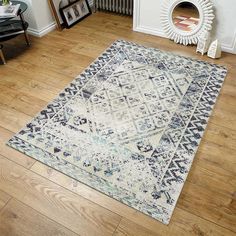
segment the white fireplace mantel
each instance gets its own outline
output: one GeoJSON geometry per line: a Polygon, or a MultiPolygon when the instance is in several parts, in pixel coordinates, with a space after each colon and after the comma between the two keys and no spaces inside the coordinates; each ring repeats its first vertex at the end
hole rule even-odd
{"type": "MultiPolygon", "coordinates": [[[[235,19],[236,7],[235,0],[212,0],[214,7],[214,11],[216,16],[214,20],[212,34],[213,39],[215,38],[219,39],[222,45],[222,50],[228,52],[236,54],[236,28],[235,19]]],[[[133,30],[140,32],[154,35],[162,37],[166,37],[161,25],[160,17],[161,13],[161,8],[164,0],[134,0],[134,9],[133,30]]]]}

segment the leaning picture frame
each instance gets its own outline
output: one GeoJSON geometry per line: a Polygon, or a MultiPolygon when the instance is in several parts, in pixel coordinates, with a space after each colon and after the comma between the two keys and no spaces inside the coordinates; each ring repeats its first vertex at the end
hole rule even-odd
{"type": "Polygon", "coordinates": [[[64,22],[60,14],[60,6],[61,0],[48,0],[48,3],[51,10],[53,16],[56,22],[56,23],[58,30],[62,30],[64,27],[64,22]]]}
{"type": "Polygon", "coordinates": [[[61,18],[62,18],[64,22],[66,27],[69,28],[76,24],[91,14],[92,12],[87,0],[77,0],[60,9],[61,18]]]}

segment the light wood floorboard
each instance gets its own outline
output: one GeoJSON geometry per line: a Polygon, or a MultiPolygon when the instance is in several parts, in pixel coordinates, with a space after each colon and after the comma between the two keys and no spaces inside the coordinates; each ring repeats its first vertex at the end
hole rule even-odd
{"type": "Polygon", "coordinates": [[[42,215],[38,212],[34,210],[30,207],[12,198],[7,205],[0,213],[0,229],[1,235],[8,236],[13,236],[11,235],[20,236],[29,236],[27,235],[36,236],[40,235],[49,236],[55,235],[58,236],[78,236],[78,235],[52,220],[42,215]]]}
{"type": "Polygon", "coordinates": [[[0,212],[1,210],[8,202],[11,198],[12,197],[8,194],[0,190],[0,212]]]}
{"type": "Polygon", "coordinates": [[[0,190],[2,190],[24,204],[29,206],[47,217],[57,222],[76,233],[80,235],[86,235],[90,236],[94,235],[111,235],[114,231],[121,218],[120,216],[84,198],[65,189],[19,165],[13,165],[13,162],[1,156],[0,157],[0,190]]]}
{"type": "Polygon", "coordinates": [[[114,235],[118,236],[129,235],[137,236],[180,235],[235,235],[236,231],[236,105],[236,55],[223,53],[222,58],[217,61],[195,53],[195,47],[178,45],[169,40],[132,31],[132,18],[105,13],[96,13],[68,30],[52,32],[42,38],[31,37],[31,47],[27,48],[23,43],[23,38],[20,36],[4,44],[4,51],[7,61],[7,65],[0,65],[0,235],[35,235],[39,236],[44,235],[114,235]],[[84,185],[5,145],[6,141],[17,132],[54,98],[69,83],[115,40],[123,39],[190,57],[215,63],[226,65],[229,71],[198,151],[194,160],[193,165],[169,225],[164,225],[139,212],[84,185]]]}

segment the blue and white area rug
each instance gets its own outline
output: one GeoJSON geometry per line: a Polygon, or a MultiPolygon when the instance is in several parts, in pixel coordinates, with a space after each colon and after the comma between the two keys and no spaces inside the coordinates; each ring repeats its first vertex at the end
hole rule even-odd
{"type": "Polygon", "coordinates": [[[24,128],[9,141],[8,145],[73,178],[164,223],[168,224],[193,160],[214,104],[226,75],[226,69],[220,66],[175,55],[152,48],[145,47],[121,40],[117,40],[106,51],[79,76],[24,128]]]}

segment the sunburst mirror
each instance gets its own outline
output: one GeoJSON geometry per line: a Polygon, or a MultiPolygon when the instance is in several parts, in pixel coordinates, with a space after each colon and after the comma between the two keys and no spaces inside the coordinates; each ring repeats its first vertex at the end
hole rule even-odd
{"type": "Polygon", "coordinates": [[[214,17],[214,14],[212,2],[209,0],[165,0],[163,6],[162,10],[161,19],[162,25],[165,32],[168,37],[178,43],[186,45],[191,44],[197,44],[199,37],[206,32],[211,30],[214,17]]]}

